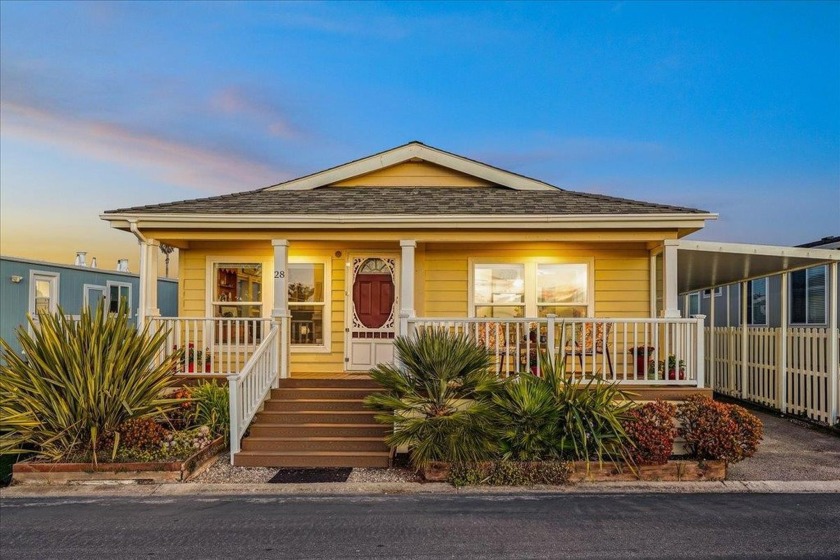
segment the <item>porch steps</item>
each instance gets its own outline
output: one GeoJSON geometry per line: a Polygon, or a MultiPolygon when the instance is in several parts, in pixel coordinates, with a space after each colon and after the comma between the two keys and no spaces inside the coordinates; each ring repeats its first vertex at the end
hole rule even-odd
{"type": "Polygon", "coordinates": [[[262,411],[258,413],[249,429],[249,434],[242,442],[242,450],[233,457],[236,466],[271,467],[388,467],[391,451],[385,444],[384,439],[388,432],[388,427],[374,421],[375,412],[365,409],[363,398],[379,388],[370,379],[360,378],[323,379],[319,378],[291,378],[280,381],[280,387],[273,390],[262,411]]]}

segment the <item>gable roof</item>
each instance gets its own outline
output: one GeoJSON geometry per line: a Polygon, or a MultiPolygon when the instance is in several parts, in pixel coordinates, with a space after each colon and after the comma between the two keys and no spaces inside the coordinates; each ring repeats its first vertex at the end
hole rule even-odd
{"type": "Polygon", "coordinates": [[[302,177],[268,187],[266,190],[310,190],[383,169],[403,162],[420,160],[428,162],[488,181],[494,184],[522,191],[557,189],[546,183],[474,160],[429,146],[417,141],[412,141],[406,144],[302,177]]]}
{"type": "Polygon", "coordinates": [[[702,228],[704,220],[717,218],[715,214],[696,209],[565,190],[546,183],[415,142],[411,142],[402,146],[309,175],[265,188],[218,196],[110,210],[100,216],[114,227],[125,228],[141,219],[160,227],[175,227],[176,222],[188,221],[197,225],[221,222],[245,228],[257,223],[268,223],[277,226],[294,223],[301,227],[329,224],[374,224],[379,227],[386,223],[428,224],[433,221],[452,223],[472,223],[495,227],[503,222],[525,227],[538,215],[545,224],[575,221],[593,223],[605,220],[628,222],[635,220],[656,221],[662,227],[672,227],[680,219],[680,227],[702,228]],[[435,186],[329,186],[404,163],[423,161],[486,181],[490,186],[467,188],[455,184],[435,186]]]}

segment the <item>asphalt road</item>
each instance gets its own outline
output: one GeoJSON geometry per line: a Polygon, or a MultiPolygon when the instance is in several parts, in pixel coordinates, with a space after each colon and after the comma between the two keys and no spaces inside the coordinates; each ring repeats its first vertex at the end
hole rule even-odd
{"type": "Polygon", "coordinates": [[[840,494],[620,494],[614,495],[448,495],[378,496],[273,496],[121,498],[5,498],[0,505],[0,558],[7,559],[197,558],[407,558],[753,558],[840,558],[840,494]]]}

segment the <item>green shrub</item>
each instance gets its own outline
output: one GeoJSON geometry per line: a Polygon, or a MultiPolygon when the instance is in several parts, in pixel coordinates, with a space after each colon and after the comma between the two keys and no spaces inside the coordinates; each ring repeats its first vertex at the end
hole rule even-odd
{"type": "Polygon", "coordinates": [[[497,461],[495,462],[463,463],[453,464],[450,469],[448,481],[455,486],[480,485],[503,486],[559,485],[568,483],[573,470],[569,462],[556,461],[521,462],[517,461],[497,461]]]}
{"type": "Polygon", "coordinates": [[[213,433],[224,437],[226,445],[229,441],[230,427],[229,393],[227,387],[217,385],[215,381],[201,383],[190,390],[190,397],[195,408],[194,419],[196,425],[208,426],[213,433]]]}
{"type": "Polygon", "coordinates": [[[657,400],[632,409],[627,414],[627,418],[623,421],[623,426],[631,444],[628,448],[629,458],[637,465],[649,465],[666,464],[672,453],[674,440],[677,432],[675,424],[676,407],[668,402],[657,400]]]}
{"type": "Polygon", "coordinates": [[[430,329],[421,331],[413,337],[398,337],[395,342],[397,359],[404,367],[383,363],[371,370],[369,375],[387,391],[370,395],[364,400],[367,407],[379,411],[377,421],[395,426],[386,441],[393,447],[408,445],[412,463],[418,469],[433,461],[464,462],[483,460],[493,455],[498,449],[498,435],[489,401],[491,393],[499,385],[492,370],[492,357],[485,348],[466,335],[452,336],[443,330],[430,329]]]}
{"type": "Polygon", "coordinates": [[[679,433],[685,440],[685,444],[692,455],[699,459],[724,460],[730,463],[738,462],[754,454],[763,435],[763,425],[757,417],[739,406],[717,402],[707,397],[697,395],[690,397],[678,407],[677,418],[680,423],[679,433]]]}
{"type": "Polygon", "coordinates": [[[499,417],[501,456],[504,460],[531,461],[558,458],[560,454],[559,410],[556,397],[551,385],[543,378],[527,373],[523,373],[506,381],[500,390],[492,395],[492,404],[499,417]]]}
{"type": "Polygon", "coordinates": [[[101,437],[114,431],[128,419],[163,415],[178,404],[178,400],[162,397],[163,392],[174,383],[173,372],[180,359],[179,353],[173,353],[156,365],[156,359],[163,348],[168,332],[138,331],[129,321],[128,309],[122,306],[117,314],[107,313],[103,305],[93,312],[84,309],[78,322],[68,319],[61,310],[54,314],[40,313],[38,324],[30,320],[31,336],[23,326],[17,329],[17,337],[27,359],[20,357],[5,340],[1,340],[3,359],[0,372],[0,454],[13,454],[31,451],[36,457],[57,460],[86,449],[97,449],[101,437]]]}

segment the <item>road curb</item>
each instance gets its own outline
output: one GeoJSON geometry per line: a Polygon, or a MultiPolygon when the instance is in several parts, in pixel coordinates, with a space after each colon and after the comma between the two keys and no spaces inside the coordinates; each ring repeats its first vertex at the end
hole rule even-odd
{"type": "Polygon", "coordinates": [[[638,494],[755,493],[840,493],[840,480],[834,481],[739,481],[674,483],[670,482],[608,482],[565,486],[509,487],[481,487],[455,488],[445,483],[350,483],[274,484],[200,484],[196,483],[174,484],[83,484],[60,486],[32,485],[19,485],[0,490],[0,499],[25,498],[76,497],[143,497],[264,496],[292,496],[425,495],[451,495],[474,496],[503,494],[527,496],[549,494],[638,494]]]}

